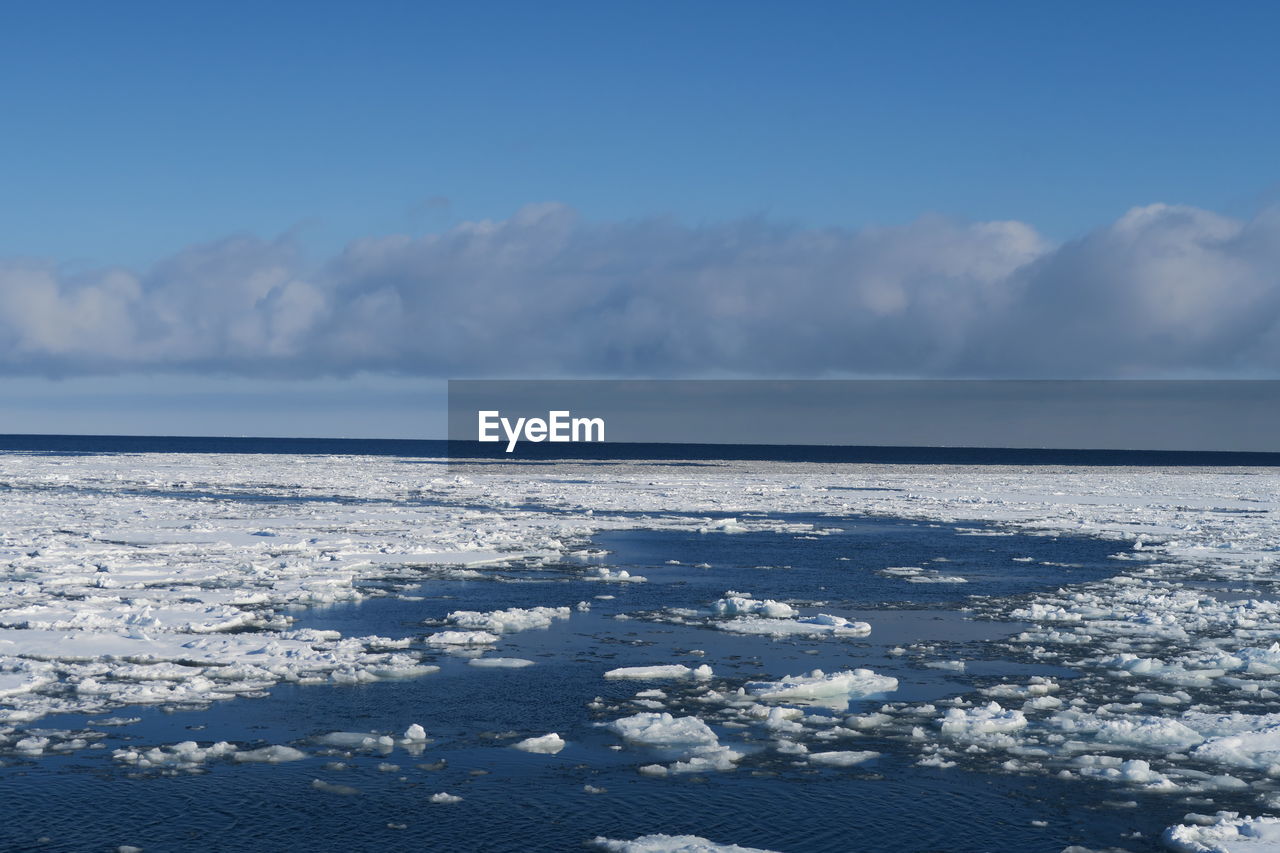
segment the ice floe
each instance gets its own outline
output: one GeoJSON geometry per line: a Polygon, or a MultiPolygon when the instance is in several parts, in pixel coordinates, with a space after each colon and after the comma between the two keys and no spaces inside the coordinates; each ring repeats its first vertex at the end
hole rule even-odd
{"type": "MultiPolygon", "coordinates": [[[[909,752],[923,765],[1086,779],[1209,801],[1226,794],[1272,814],[1280,802],[1277,702],[1280,698],[1279,503],[1276,473],[1263,469],[1097,469],[1003,466],[858,466],[859,491],[848,490],[849,468],[818,465],[729,463],[655,473],[653,466],[593,467],[590,484],[528,470],[455,477],[392,459],[175,455],[54,457],[6,453],[0,457],[6,499],[0,503],[0,719],[4,749],[40,757],[83,738],[39,733],[28,726],[51,712],[110,713],[131,704],[193,707],[210,701],[258,695],[282,682],[347,684],[430,673],[431,657],[455,647],[477,653],[499,641],[517,645],[507,626],[535,627],[528,608],[470,612],[485,625],[448,622],[421,642],[293,628],[299,609],[390,594],[425,577],[487,579],[519,560],[552,563],[602,529],[663,527],[714,534],[776,529],[818,536],[822,530],[766,516],[787,513],[908,517],[971,535],[1093,536],[1115,543],[1115,577],[1007,598],[974,598],[968,606],[979,617],[1029,623],[1014,636],[989,648],[1022,666],[1067,668],[1074,674],[1051,685],[1024,677],[981,677],[954,667],[955,678],[979,678],[973,690],[930,705],[897,700],[833,722],[792,714],[785,704],[811,705],[801,691],[783,699],[690,678],[671,684],[672,697],[647,696],[646,720],[613,728],[619,735],[649,733],[656,750],[671,729],[691,729],[676,764],[730,765],[745,745],[722,746],[709,725],[754,727],[769,753],[812,763],[812,755],[843,751],[843,737],[879,738],[909,752]],[[220,495],[251,494],[267,499],[251,507],[220,495]]],[[[719,601],[670,602],[669,609],[634,617],[782,638],[861,637],[870,626],[816,610],[819,605],[727,594],[719,601]]],[[[1192,825],[1176,843],[1255,844],[1275,819],[1265,815],[1192,825]]],[[[215,744],[156,748],[155,767],[201,766],[215,744]]],[[[905,582],[961,583],[959,571],[905,565],[884,572],[905,582]]],[[[616,583],[641,580],[624,569],[575,565],[571,577],[616,583]]],[[[360,740],[321,748],[378,752],[383,735],[356,734],[360,740]]],[[[945,664],[958,653],[941,647],[929,661],[945,664]]],[[[498,666],[498,658],[476,658],[471,666],[498,666]]],[[[622,600],[638,591],[612,586],[622,600]]]]}
{"type": "Polygon", "coordinates": [[[786,677],[778,681],[749,682],[744,686],[747,692],[764,701],[799,702],[837,698],[854,698],[895,691],[899,681],[894,677],[878,675],[870,669],[860,668],[853,670],[830,673],[815,669],[806,675],[786,677]]]}
{"type": "Polygon", "coordinates": [[[731,591],[705,609],[671,608],[654,616],[658,619],[679,624],[701,624],[734,633],[760,635],[778,638],[793,636],[818,637],[864,637],[871,633],[871,626],[867,623],[829,614],[817,614],[803,617],[793,605],[769,599],[758,600],[744,594],[731,591]]]}
{"type": "Polygon", "coordinates": [[[555,755],[564,749],[566,743],[558,733],[550,733],[546,735],[527,738],[513,744],[514,748],[525,752],[555,755]]]}
{"type": "Polygon", "coordinates": [[[571,612],[569,607],[540,607],[530,608],[513,608],[486,612],[468,611],[455,611],[448,614],[446,622],[461,628],[494,634],[510,633],[532,629],[550,627],[556,619],[562,620],[570,618],[571,612]]]}
{"type": "Polygon", "coordinates": [[[1280,817],[1242,817],[1237,813],[1224,811],[1199,823],[1170,827],[1164,833],[1162,839],[1166,847],[1177,853],[1275,853],[1280,850],[1280,817]]]}
{"type": "Polygon", "coordinates": [[[825,752],[809,752],[807,758],[810,763],[826,766],[839,767],[847,767],[859,765],[878,758],[880,753],[873,751],[827,751],[825,752]]]}
{"type": "Polygon", "coordinates": [[[534,661],[522,658],[504,657],[481,657],[468,660],[468,665],[473,667],[499,669],[516,669],[535,665],[534,661]]]}
{"type": "Polygon", "coordinates": [[[669,746],[709,745],[718,744],[718,738],[714,731],[699,718],[690,716],[677,718],[668,712],[654,713],[645,712],[613,721],[606,726],[628,741],[644,745],[664,747],[669,746]]]}
{"type": "Polygon", "coordinates": [[[431,645],[446,646],[471,646],[490,645],[498,642],[499,636],[487,631],[462,631],[448,630],[434,633],[426,637],[424,642],[431,645]]]}
{"type": "Polygon", "coordinates": [[[620,840],[597,837],[591,842],[596,848],[614,853],[772,853],[767,850],[730,844],[718,844],[700,836],[652,834],[629,840],[620,840]]]}
{"type": "Polygon", "coordinates": [[[691,678],[701,680],[713,678],[712,668],[705,664],[692,668],[678,663],[669,665],[637,666],[617,668],[604,673],[605,679],[624,679],[647,680],[682,679],[691,678]]]}

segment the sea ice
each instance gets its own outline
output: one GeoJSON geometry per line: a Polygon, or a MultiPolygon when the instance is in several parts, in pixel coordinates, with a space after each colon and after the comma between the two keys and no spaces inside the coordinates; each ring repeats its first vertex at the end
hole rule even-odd
{"type": "Polygon", "coordinates": [[[235,752],[231,757],[238,762],[250,762],[275,764],[300,760],[306,758],[306,754],[296,748],[280,745],[273,745],[252,750],[235,752]]]}
{"type": "Polygon", "coordinates": [[[513,748],[531,753],[557,754],[567,745],[557,732],[538,737],[530,737],[513,744],[513,748]]]}
{"type": "Polygon", "coordinates": [[[507,668],[521,668],[535,665],[535,662],[527,659],[507,657],[483,657],[471,659],[467,662],[469,666],[481,668],[494,668],[498,669],[507,668]]]}
{"type": "Polygon", "coordinates": [[[713,745],[718,743],[718,736],[700,718],[690,716],[677,718],[666,712],[656,713],[645,712],[611,722],[606,726],[626,740],[643,745],[664,747],[669,746],[713,745]]]}
{"type": "Polygon", "coordinates": [[[844,697],[859,697],[897,690],[898,682],[896,678],[876,674],[872,670],[861,668],[828,674],[816,669],[804,676],[787,676],[781,680],[769,682],[748,682],[744,689],[753,696],[766,701],[794,701],[817,700],[844,697]]]}
{"type": "Polygon", "coordinates": [[[700,680],[705,680],[713,677],[713,672],[710,666],[704,664],[694,668],[679,664],[663,665],[623,667],[607,671],[603,676],[608,679],[658,680],[692,678],[700,680]]]}
{"type": "Polygon", "coordinates": [[[769,599],[763,600],[758,600],[747,597],[732,596],[719,599],[711,605],[711,611],[716,615],[740,615],[753,614],[773,618],[789,618],[797,615],[797,611],[789,605],[769,599]]]}
{"type": "Polygon", "coordinates": [[[1174,826],[1165,830],[1162,839],[1166,847],[1177,853],[1278,853],[1280,849],[1280,817],[1240,817],[1237,812],[1224,812],[1217,813],[1216,818],[1204,824],[1174,826]]]}
{"type": "Polygon", "coordinates": [[[489,645],[498,642],[499,637],[492,633],[485,631],[455,631],[451,630],[434,633],[425,638],[424,642],[430,645],[447,646],[466,646],[489,645]]]}
{"type": "Polygon", "coordinates": [[[865,622],[854,621],[841,617],[825,614],[820,614],[815,616],[790,619],[780,619],[748,616],[732,619],[717,623],[716,627],[729,632],[748,634],[758,634],[777,637],[792,635],[820,636],[862,637],[871,634],[871,626],[865,622]]]}
{"type": "Polygon", "coordinates": [[[729,844],[718,844],[700,836],[684,835],[674,836],[662,834],[644,835],[632,840],[619,840],[597,837],[591,843],[597,848],[614,853],[773,853],[761,848],[752,848],[729,844]]]}
{"type": "Polygon", "coordinates": [[[547,628],[557,619],[570,619],[571,611],[569,607],[539,607],[530,608],[513,608],[486,612],[470,611],[455,611],[448,614],[445,621],[462,628],[498,634],[515,632],[538,628],[547,628]]]}
{"type": "Polygon", "coordinates": [[[807,757],[810,763],[827,766],[842,767],[855,766],[879,757],[880,753],[873,751],[829,751],[825,752],[810,752],[807,757]]]}

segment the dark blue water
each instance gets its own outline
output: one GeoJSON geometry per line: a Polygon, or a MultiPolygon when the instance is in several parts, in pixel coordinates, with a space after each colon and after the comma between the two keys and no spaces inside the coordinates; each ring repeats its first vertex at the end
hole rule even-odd
{"type": "Polygon", "coordinates": [[[547,462],[568,459],[603,461],[677,460],[692,464],[711,461],[761,461],[839,463],[1006,465],[1130,466],[1280,466],[1280,452],[1113,449],[768,445],[625,443],[574,444],[522,443],[514,455],[505,454],[502,445],[465,441],[388,439],[150,436],[41,435],[0,434],[0,450],[58,454],[139,453],[200,453],[362,455],[465,460],[476,463],[547,462]]]}
{"type": "MultiPolygon", "coordinates": [[[[358,604],[299,612],[299,625],[419,639],[450,610],[592,603],[592,609],[546,629],[507,635],[493,654],[534,659],[532,668],[481,670],[452,655],[431,653],[442,671],[419,679],[354,686],[280,686],[264,698],[233,700],[202,710],[123,709],[141,723],[109,731],[107,747],[0,767],[0,802],[8,819],[0,823],[0,848],[15,850],[103,850],[129,843],[150,851],[387,850],[573,850],[595,835],[628,838],[651,832],[688,833],[783,851],[1059,851],[1069,843],[1150,851],[1160,829],[1181,817],[1186,805],[1144,796],[1136,810],[1101,807],[1118,792],[1103,786],[916,767],[916,754],[900,743],[868,736],[847,747],[884,752],[878,761],[849,770],[802,767],[754,742],[752,732],[720,728],[721,740],[749,753],[736,771],[659,779],[640,776],[635,767],[671,757],[635,746],[616,751],[617,738],[595,724],[637,711],[616,709],[643,687],[660,686],[672,696],[672,712],[707,713],[676,685],[605,681],[601,673],[616,666],[708,662],[725,684],[809,670],[866,666],[901,679],[893,699],[929,701],[984,686],[1001,674],[1072,676],[1068,670],[1003,661],[990,642],[1020,629],[1019,625],[969,620],[961,609],[968,594],[1004,595],[1111,574],[1113,544],[1075,537],[963,536],[953,528],[906,521],[812,518],[832,536],[783,533],[714,534],[645,530],[602,533],[593,544],[613,551],[603,563],[650,577],[645,584],[608,584],[583,580],[591,562],[503,567],[484,580],[433,580],[358,604]],[[867,639],[773,639],[615,616],[705,605],[730,587],[762,597],[824,601],[820,611],[867,619],[874,627],[867,639]],[[109,759],[110,748],[167,744],[189,739],[254,745],[290,743],[313,755],[279,767],[214,763],[200,775],[138,775],[109,759]],[[399,733],[416,721],[435,739],[422,753],[355,754],[337,771],[311,738],[332,730],[399,733]],[[926,669],[889,649],[914,642],[937,643],[937,656],[975,661],[964,674],[926,669]],[[965,585],[913,585],[875,572],[898,565],[932,566],[970,579],[965,585]],[[561,733],[570,745],[556,756],[525,754],[508,747],[521,737],[561,733]],[[316,778],[360,791],[346,797],[311,787],[316,778]],[[431,804],[427,798],[441,790],[465,797],[461,804],[431,804]],[[615,707],[603,712],[587,707],[597,695],[615,707]]],[[[79,729],[84,718],[49,718],[41,725],[79,729]]],[[[853,711],[873,709],[881,699],[854,702],[853,711]]]]}

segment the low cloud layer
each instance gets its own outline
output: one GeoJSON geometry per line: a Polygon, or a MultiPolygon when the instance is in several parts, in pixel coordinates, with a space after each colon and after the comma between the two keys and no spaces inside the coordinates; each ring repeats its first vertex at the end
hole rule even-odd
{"type": "Polygon", "coordinates": [[[184,250],[142,274],[121,269],[70,275],[51,264],[0,261],[0,373],[57,376],[153,371],[311,377],[369,371],[434,377],[527,376],[855,375],[1037,377],[1280,376],[1280,209],[1243,222],[1195,208],[1160,205],[1138,208],[1076,241],[1054,246],[1023,222],[962,223],[930,216],[902,226],[860,230],[804,229],[756,219],[693,228],[664,221],[589,224],[560,204],[528,206],[506,221],[468,223],[436,235],[361,239],[321,266],[305,264],[290,242],[237,238],[184,250]]]}

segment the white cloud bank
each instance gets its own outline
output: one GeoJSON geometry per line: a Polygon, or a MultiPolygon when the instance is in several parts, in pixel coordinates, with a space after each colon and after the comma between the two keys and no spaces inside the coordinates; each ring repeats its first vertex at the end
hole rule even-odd
{"type": "Polygon", "coordinates": [[[143,275],[121,269],[67,275],[51,264],[0,261],[0,374],[77,375],[139,371],[226,373],[260,376],[317,376],[369,371],[423,376],[544,375],[786,375],[1059,376],[1280,376],[1280,210],[1272,209],[1244,222],[1192,207],[1160,205],[1139,208],[1077,240],[1056,247],[1020,222],[963,223],[930,216],[902,226],[858,230],[798,228],[754,219],[693,228],[662,220],[603,224],[583,222],[561,204],[527,206],[508,220],[465,223],[438,235],[360,239],[319,268],[305,264],[289,242],[242,237],[184,250],[143,275]]]}

